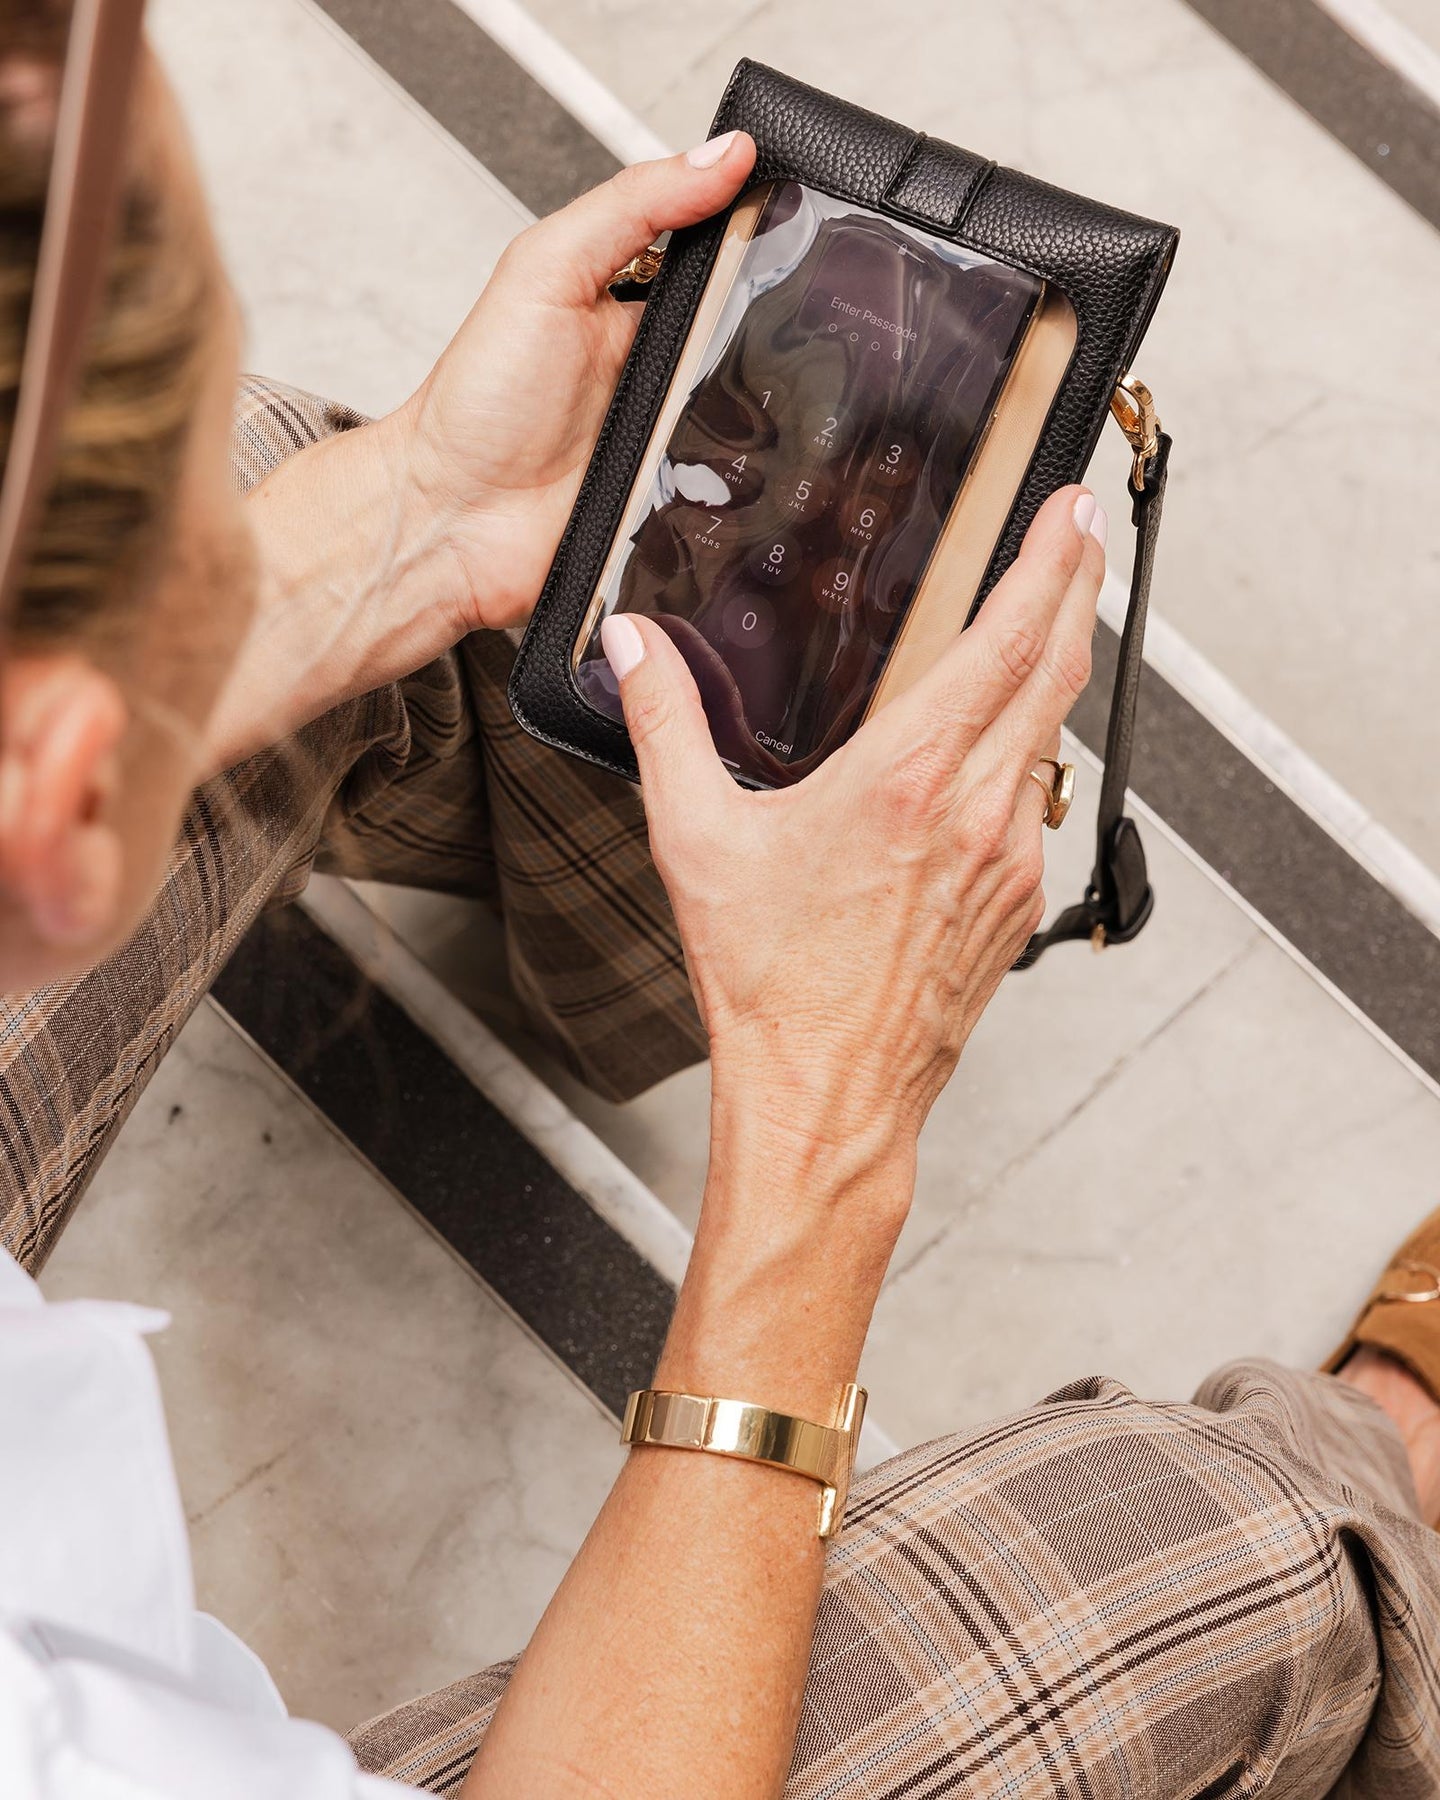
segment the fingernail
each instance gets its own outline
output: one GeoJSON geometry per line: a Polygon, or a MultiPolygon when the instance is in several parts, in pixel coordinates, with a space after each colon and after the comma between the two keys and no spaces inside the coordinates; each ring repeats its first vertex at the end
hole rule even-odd
{"type": "Polygon", "coordinates": [[[1092,521],[1097,511],[1097,502],[1095,496],[1088,492],[1083,492],[1075,502],[1073,511],[1074,521],[1077,529],[1082,536],[1090,530],[1092,521]]]}
{"type": "Polygon", "coordinates": [[[623,615],[606,617],[601,626],[602,649],[617,679],[622,680],[641,662],[645,654],[644,641],[633,621],[623,615]]]}
{"type": "Polygon", "coordinates": [[[710,168],[716,164],[724,157],[737,135],[737,130],[732,130],[715,137],[689,151],[686,159],[691,166],[700,169],[710,168]]]}
{"type": "Polygon", "coordinates": [[[1090,529],[1092,535],[1103,550],[1106,545],[1108,538],[1108,515],[1104,508],[1097,507],[1090,529]]]}

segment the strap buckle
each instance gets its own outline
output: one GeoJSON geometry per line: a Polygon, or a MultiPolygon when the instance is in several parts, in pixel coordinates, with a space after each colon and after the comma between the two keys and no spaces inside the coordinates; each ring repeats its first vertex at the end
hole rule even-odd
{"type": "Polygon", "coordinates": [[[648,286],[658,275],[666,254],[664,246],[652,244],[637,255],[626,265],[611,276],[606,286],[613,292],[616,288],[648,286]]]}
{"type": "Polygon", "coordinates": [[[1134,455],[1131,480],[1136,494],[1144,494],[1150,466],[1158,452],[1161,426],[1152,393],[1144,383],[1131,375],[1118,384],[1110,402],[1111,411],[1130,444],[1134,455]]]}

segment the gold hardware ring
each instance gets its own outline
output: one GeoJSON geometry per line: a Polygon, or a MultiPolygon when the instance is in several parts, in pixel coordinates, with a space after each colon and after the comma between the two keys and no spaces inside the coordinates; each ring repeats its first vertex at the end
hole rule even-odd
{"type": "Polygon", "coordinates": [[[665,253],[664,246],[650,245],[611,277],[606,286],[613,290],[616,286],[647,286],[656,277],[663,263],[665,253]]]}
{"type": "Polygon", "coordinates": [[[1046,799],[1044,825],[1054,831],[1062,825],[1073,803],[1076,780],[1076,769],[1073,763],[1059,761],[1053,758],[1042,758],[1037,766],[1030,769],[1027,774],[1041,787],[1046,799]],[[1040,771],[1043,767],[1052,771],[1048,780],[1040,771]]]}
{"type": "Polygon", "coordinates": [[[1133,452],[1132,483],[1135,493],[1144,494],[1150,463],[1158,452],[1161,427],[1153,396],[1144,383],[1132,377],[1119,383],[1111,401],[1111,410],[1130,444],[1133,452]]]}

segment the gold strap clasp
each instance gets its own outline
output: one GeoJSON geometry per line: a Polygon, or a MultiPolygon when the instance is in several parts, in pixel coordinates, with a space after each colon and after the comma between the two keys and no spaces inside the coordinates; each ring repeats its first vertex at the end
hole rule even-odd
{"type": "Polygon", "coordinates": [[[1130,444],[1134,455],[1132,470],[1132,485],[1137,493],[1144,492],[1150,464],[1158,452],[1160,424],[1153,395],[1145,384],[1132,376],[1119,383],[1111,400],[1111,410],[1130,444]]]}
{"type": "Polygon", "coordinates": [[[634,285],[646,286],[656,278],[663,263],[665,251],[663,246],[651,245],[640,253],[611,277],[606,286],[613,291],[617,286],[634,285]]]}

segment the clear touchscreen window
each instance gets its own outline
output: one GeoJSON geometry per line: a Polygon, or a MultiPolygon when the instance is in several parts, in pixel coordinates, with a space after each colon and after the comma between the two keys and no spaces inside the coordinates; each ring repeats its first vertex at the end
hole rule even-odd
{"type": "Polygon", "coordinates": [[[1040,279],[940,238],[792,182],[770,189],[697,359],[690,356],[684,405],[661,416],[662,448],[648,459],[575,655],[576,684],[593,707],[619,718],[615,680],[600,650],[599,623],[608,610],[643,611],[667,629],[695,675],[721,753],[743,779],[773,787],[798,779],[857,729],[1044,291],[1040,279]]]}

